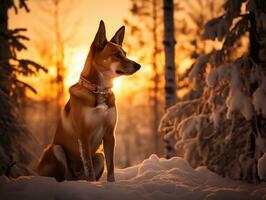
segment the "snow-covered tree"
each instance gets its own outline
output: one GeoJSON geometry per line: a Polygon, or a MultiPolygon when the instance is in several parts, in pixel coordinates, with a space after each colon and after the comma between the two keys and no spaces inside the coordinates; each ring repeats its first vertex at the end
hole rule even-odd
{"type": "Polygon", "coordinates": [[[184,156],[189,162],[194,167],[205,165],[210,169],[220,175],[236,179],[240,179],[251,182],[256,182],[260,180],[266,180],[265,156],[266,150],[266,122],[265,118],[266,114],[266,81],[265,74],[266,64],[265,60],[266,50],[266,2],[262,0],[226,0],[224,4],[224,12],[222,15],[212,19],[206,23],[203,38],[207,40],[217,40],[222,43],[222,47],[218,49],[214,49],[206,54],[199,56],[188,76],[195,90],[200,89],[199,86],[203,87],[202,95],[198,98],[183,101],[170,108],[161,120],[160,131],[164,133],[166,138],[175,135],[177,141],[176,146],[178,153],[184,156]]]}
{"type": "MultiPolygon", "coordinates": [[[[131,9],[132,17],[128,17],[125,22],[131,34],[126,39],[126,45],[128,48],[128,53],[138,54],[139,62],[143,64],[143,68],[146,67],[144,63],[149,63],[152,67],[152,74],[150,80],[148,92],[149,100],[149,104],[151,104],[151,130],[153,134],[155,143],[161,136],[158,139],[158,134],[156,130],[158,129],[158,117],[160,117],[163,112],[163,99],[164,91],[163,82],[164,76],[163,33],[163,0],[131,0],[131,9]]],[[[191,67],[184,72],[184,67],[181,62],[183,62],[183,57],[190,61],[189,57],[193,59],[197,58],[200,53],[203,53],[212,46],[210,42],[200,41],[200,35],[203,31],[202,28],[205,22],[217,13],[221,13],[221,2],[214,2],[210,0],[199,0],[197,1],[191,0],[185,1],[174,1],[175,38],[181,41],[175,47],[175,56],[177,83],[177,90],[179,95],[189,88],[187,75],[191,69],[191,67]]],[[[171,148],[167,142],[166,144],[166,148],[171,148]]],[[[196,96],[194,95],[200,93],[197,91],[191,95],[196,96]]],[[[188,67],[187,63],[185,67],[188,67]]]]}
{"type": "MultiPolygon", "coordinates": [[[[201,55],[207,53],[211,49],[217,45],[217,42],[202,40],[201,36],[205,30],[203,28],[206,22],[211,19],[218,14],[222,12],[222,1],[204,0],[187,0],[185,1],[177,1],[175,7],[175,32],[179,42],[176,46],[176,52],[177,74],[178,77],[177,82],[177,86],[178,98],[184,94],[190,86],[188,76],[193,66],[191,66],[188,64],[196,59],[201,55]]],[[[185,98],[191,98],[191,96],[197,96],[203,91],[197,90],[188,94],[185,98]]]]}

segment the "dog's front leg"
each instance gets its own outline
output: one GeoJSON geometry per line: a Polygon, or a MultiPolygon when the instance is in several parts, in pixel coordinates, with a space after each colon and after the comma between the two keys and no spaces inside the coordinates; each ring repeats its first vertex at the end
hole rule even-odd
{"type": "Polygon", "coordinates": [[[78,140],[79,146],[79,150],[83,165],[85,175],[86,179],[86,180],[91,181],[96,181],[96,178],[93,166],[91,151],[91,149],[90,144],[89,146],[87,142],[84,142],[88,140],[80,139],[78,140]]]}
{"type": "Polygon", "coordinates": [[[106,161],[107,171],[107,181],[109,182],[113,182],[115,181],[114,172],[114,158],[113,158],[115,142],[114,134],[114,130],[112,127],[112,129],[108,131],[105,135],[103,139],[103,144],[105,157],[106,161]]]}

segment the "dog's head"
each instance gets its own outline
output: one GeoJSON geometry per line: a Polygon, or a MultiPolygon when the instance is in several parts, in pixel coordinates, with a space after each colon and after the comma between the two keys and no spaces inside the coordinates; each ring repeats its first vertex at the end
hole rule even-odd
{"type": "Polygon", "coordinates": [[[125,32],[125,27],[123,26],[118,30],[110,41],[107,41],[106,36],[105,26],[103,21],[101,21],[97,32],[93,42],[91,46],[91,51],[94,51],[92,60],[95,67],[97,71],[101,73],[110,77],[114,78],[121,75],[130,75],[134,73],[139,70],[141,66],[137,63],[127,58],[126,53],[123,49],[122,46],[123,41],[125,32]]]}

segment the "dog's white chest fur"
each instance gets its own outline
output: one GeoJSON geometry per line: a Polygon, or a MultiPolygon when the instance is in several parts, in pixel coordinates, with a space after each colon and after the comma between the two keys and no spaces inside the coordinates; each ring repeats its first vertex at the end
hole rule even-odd
{"type": "MultiPolygon", "coordinates": [[[[105,133],[111,128],[109,127],[114,127],[116,122],[116,108],[114,107],[108,108],[88,107],[84,107],[80,112],[81,117],[76,120],[81,120],[79,124],[84,124],[78,129],[83,129],[85,128],[84,132],[90,132],[89,136],[89,143],[93,145],[92,146],[93,149],[98,148],[102,141],[105,133]]],[[[75,129],[73,128],[72,123],[69,117],[65,116],[64,112],[62,115],[62,124],[66,132],[74,136],[76,135],[75,129]]]]}
{"type": "Polygon", "coordinates": [[[114,125],[116,121],[116,111],[115,107],[108,108],[97,108],[99,107],[93,108],[89,107],[85,107],[82,111],[84,122],[85,123],[87,127],[91,128],[92,127],[96,127],[94,128],[104,125],[114,125]]]}
{"type": "Polygon", "coordinates": [[[116,109],[115,107],[109,108],[103,109],[105,108],[94,108],[88,107],[83,109],[84,120],[84,124],[85,122],[87,128],[92,131],[91,138],[89,138],[94,147],[97,148],[101,143],[105,133],[107,132],[109,127],[114,127],[116,122],[116,109]]]}
{"type": "MultiPolygon", "coordinates": [[[[89,107],[85,107],[81,112],[80,114],[81,114],[82,123],[84,123],[86,127],[91,128],[97,128],[108,125],[113,126],[115,125],[116,121],[116,108],[114,107],[108,108],[100,108],[96,107],[96,108],[89,107]]],[[[74,131],[71,123],[69,117],[66,116],[63,111],[61,117],[63,125],[63,126],[68,132],[72,132],[74,131]]]]}

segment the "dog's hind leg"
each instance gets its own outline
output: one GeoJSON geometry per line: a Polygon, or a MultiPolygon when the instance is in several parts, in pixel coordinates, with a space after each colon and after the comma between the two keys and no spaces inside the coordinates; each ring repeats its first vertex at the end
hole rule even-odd
{"type": "Polygon", "coordinates": [[[37,169],[39,175],[44,176],[53,177],[57,179],[57,181],[62,181],[67,179],[71,179],[70,176],[67,163],[66,157],[63,148],[59,145],[50,144],[47,147],[44,151],[42,155],[38,164],[37,169]]]}
{"type": "Polygon", "coordinates": [[[63,164],[65,171],[64,175],[66,180],[72,180],[72,175],[71,177],[70,171],[68,167],[66,154],[65,154],[64,150],[61,145],[54,145],[53,150],[53,152],[58,161],[62,164],[63,164]]]}
{"type": "Polygon", "coordinates": [[[96,178],[97,182],[101,177],[103,173],[104,169],[104,158],[103,153],[96,153],[92,158],[93,165],[95,173],[96,178]]]}

